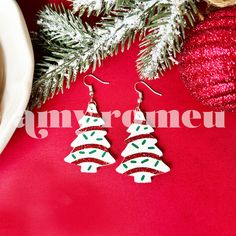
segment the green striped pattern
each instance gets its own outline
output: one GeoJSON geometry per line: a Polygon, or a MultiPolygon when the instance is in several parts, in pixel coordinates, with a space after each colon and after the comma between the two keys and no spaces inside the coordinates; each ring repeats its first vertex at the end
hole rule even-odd
{"type": "MultiPolygon", "coordinates": [[[[90,150],[92,151],[88,152],[88,154],[92,154],[98,151],[94,149],[95,150],[90,150]]],[[[104,151],[101,156],[102,158],[105,157],[105,156],[107,153],[108,152],[104,151]]],[[[79,150],[79,154],[86,154],[86,152],[81,150],[80,152],[79,150]]],[[[75,160],[76,158],[76,157],[73,153],[72,156],[75,160]]]]}
{"type": "MultiPolygon", "coordinates": [[[[91,151],[87,154],[92,154],[98,151],[95,149],[91,151]]],[[[103,156],[104,158],[107,153],[105,150],[102,154],[102,158],[103,156]]],[[[79,151],[79,154],[86,154],[86,152],[84,151],[79,151]]],[[[73,153],[72,156],[75,160],[76,158],[76,157],[73,153]]]]}
{"type": "Polygon", "coordinates": [[[136,148],[139,149],[139,146],[133,143],[131,145],[136,148]]]}
{"type": "Polygon", "coordinates": [[[146,142],[146,140],[143,140],[142,143],[143,146],[146,142]]]}
{"type": "Polygon", "coordinates": [[[98,150],[93,150],[88,153],[91,154],[92,154],[96,152],[98,150]]]}
{"type": "Polygon", "coordinates": [[[127,168],[129,167],[125,164],[123,164],[124,168],[128,169],[127,168]]]}
{"type": "Polygon", "coordinates": [[[156,167],[158,165],[159,161],[157,160],[154,166],[156,167]]]}
{"type": "Polygon", "coordinates": [[[149,161],[149,159],[145,159],[140,162],[143,164],[149,161]]]}

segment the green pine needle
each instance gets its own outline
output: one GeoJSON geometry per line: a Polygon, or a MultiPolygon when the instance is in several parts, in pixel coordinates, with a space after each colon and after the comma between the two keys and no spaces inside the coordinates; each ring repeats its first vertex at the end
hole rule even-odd
{"type": "Polygon", "coordinates": [[[72,4],[73,12],[76,13],[78,12],[81,17],[86,11],[88,17],[89,16],[92,14],[98,15],[102,13],[105,14],[109,14],[111,11],[118,10],[123,6],[130,6],[135,1],[131,0],[86,0],[88,1],[80,0],[68,0],[72,2],[72,4]]]}
{"type": "Polygon", "coordinates": [[[137,69],[141,79],[151,79],[156,78],[163,74],[164,71],[170,68],[175,64],[177,64],[176,57],[181,50],[184,41],[185,35],[184,29],[191,25],[192,27],[195,20],[195,14],[197,13],[197,9],[195,4],[193,0],[178,1],[166,0],[160,0],[158,6],[158,12],[151,19],[151,23],[145,27],[148,33],[140,44],[141,50],[139,58],[137,60],[137,69]]]}
{"type": "Polygon", "coordinates": [[[40,48],[43,53],[43,58],[36,64],[35,75],[31,97],[28,108],[32,109],[36,106],[40,107],[45,102],[59,92],[63,92],[64,87],[69,88],[71,83],[76,80],[78,73],[86,72],[91,66],[94,72],[95,68],[101,65],[104,59],[115,54],[119,51],[119,46],[122,51],[130,47],[131,43],[135,41],[137,35],[139,35],[141,51],[137,63],[137,67],[141,78],[154,78],[161,74],[175,63],[176,54],[180,52],[184,37],[184,29],[189,25],[193,24],[194,20],[194,16],[197,11],[194,0],[180,0],[176,1],[168,0],[120,0],[116,1],[108,0],[90,0],[85,4],[85,1],[73,0],[74,11],[65,9],[63,5],[49,5],[39,12],[38,19],[39,30],[34,40],[35,47],[40,48]],[[80,15],[86,11],[88,15],[93,12],[97,14],[103,13],[104,15],[94,28],[81,20],[80,15]],[[73,13],[79,10],[79,16],[73,13]],[[95,3],[102,3],[99,8],[95,3]],[[88,6],[88,2],[93,2],[94,4],[88,6]],[[76,4],[81,7],[76,9],[76,4]],[[177,13],[173,12],[176,7],[177,13]]]}

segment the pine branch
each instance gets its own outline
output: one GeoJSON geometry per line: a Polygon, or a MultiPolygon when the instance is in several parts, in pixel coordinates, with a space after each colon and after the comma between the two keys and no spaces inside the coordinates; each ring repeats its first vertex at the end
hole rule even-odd
{"type": "Polygon", "coordinates": [[[57,93],[61,91],[63,92],[64,82],[66,82],[66,87],[69,88],[71,80],[75,81],[77,72],[81,73],[87,71],[90,65],[93,64],[93,70],[95,70],[97,65],[100,66],[102,60],[108,56],[118,52],[119,43],[123,51],[126,40],[129,49],[130,44],[135,38],[138,32],[144,33],[144,27],[146,22],[153,14],[152,8],[156,6],[157,1],[152,0],[138,1],[130,8],[124,8],[114,12],[110,15],[102,18],[101,22],[92,30],[89,26],[83,24],[79,17],[75,16],[70,10],[67,10],[62,7],[58,8],[46,7],[39,15],[39,19],[38,23],[40,27],[39,35],[43,41],[43,47],[47,54],[44,58],[43,62],[37,65],[36,71],[36,75],[41,76],[34,80],[32,94],[29,105],[31,109],[38,105],[39,106],[48,99],[53,97],[57,93]]]}
{"type": "MultiPolygon", "coordinates": [[[[83,24],[80,18],[74,16],[70,10],[66,10],[62,5],[57,7],[51,5],[45,7],[43,10],[39,12],[39,17],[38,24],[40,28],[38,35],[38,45],[44,52],[44,56],[41,62],[36,64],[35,75],[29,106],[32,110],[36,105],[41,106],[41,103],[45,103],[48,98],[53,96],[60,91],[63,91],[64,84],[65,80],[68,88],[72,79],[74,81],[79,70],[79,66],[77,64],[78,60],[81,56],[80,51],[89,47],[93,37],[91,29],[83,24]]],[[[88,65],[83,65],[83,67],[88,67],[88,65]]]]}
{"type": "MultiPolygon", "coordinates": [[[[113,11],[111,15],[102,18],[101,22],[99,22],[94,30],[95,38],[95,42],[94,47],[95,51],[99,53],[103,59],[108,55],[112,56],[113,54],[117,54],[119,46],[120,44],[122,52],[125,48],[125,44],[127,41],[127,48],[129,49],[131,42],[135,40],[138,32],[142,35],[140,37],[145,34],[144,28],[146,21],[150,16],[150,8],[155,7],[156,0],[140,1],[137,0],[135,5],[132,6],[132,8],[125,8],[118,11],[113,11]]],[[[95,57],[94,64],[94,70],[97,63],[95,57]]],[[[99,54],[97,58],[99,59],[99,54]]]]}
{"type": "Polygon", "coordinates": [[[64,46],[67,48],[76,48],[86,46],[86,42],[91,41],[93,36],[91,27],[87,24],[84,24],[79,17],[77,17],[69,10],[65,9],[63,5],[50,5],[45,7],[42,11],[39,12],[39,17],[38,24],[40,28],[39,33],[40,37],[43,37],[43,42],[47,39],[51,42],[60,46],[64,46]]]}
{"type": "Polygon", "coordinates": [[[177,54],[181,49],[185,35],[184,31],[186,27],[193,24],[195,19],[194,14],[198,11],[193,0],[160,0],[158,4],[158,13],[152,17],[150,25],[147,25],[146,28],[149,33],[145,37],[140,45],[141,49],[140,56],[137,61],[137,68],[141,78],[145,79],[146,78],[150,79],[157,78],[161,74],[168,68],[172,68],[170,67],[177,62],[175,59],[177,54]]]}
{"type": "Polygon", "coordinates": [[[79,12],[79,14],[80,16],[84,14],[84,12],[87,12],[87,15],[90,16],[93,12],[97,15],[101,14],[102,12],[106,14],[109,14],[112,10],[116,9],[117,10],[123,5],[129,5],[133,3],[133,1],[129,0],[86,0],[68,0],[72,2],[73,7],[73,11],[74,13],[79,12]]]}

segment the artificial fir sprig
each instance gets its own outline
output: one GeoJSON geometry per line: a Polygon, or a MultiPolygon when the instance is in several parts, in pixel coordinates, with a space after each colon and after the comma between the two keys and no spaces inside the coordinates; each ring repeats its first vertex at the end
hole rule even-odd
{"type": "Polygon", "coordinates": [[[110,0],[93,0],[87,1],[79,0],[72,0],[74,8],[73,11],[57,6],[46,6],[39,14],[39,18],[38,22],[39,28],[38,37],[40,40],[45,54],[42,62],[37,64],[32,94],[30,102],[30,108],[39,106],[56,93],[63,91],[64,83],[69,88],[71,81],[75,81],[77,73],[85,72],[92,64],[94,71],[97,65],[101,66],[101,61],[108,56],[118,52],[119,44],[124,51],[126,43],[129,49],[131,42],[135,40],[137,33],[144,38],[141,44],[141,54],[137,62],[137,67],[141,78],[155,78],[168,67],[175,62],[176,53],[179,52],[184,36],[184,30],[194,19],[194,15],[197,11],[193,0],[120,0],[116,1],[110,0]],[[107,13],[92,29],[87,23],[83,23],[79,15],[73,14],[77,11],[97,14],[102,12],[107,13]],[[89,1],[94,4],[87,5],[89,1]]]}
{"type": "Polygon", "coordinates": [[[132,4],[133,2],[133,0],[90,0],[69,0],[72,2],[73,10],[74,13],[79,12],[79,15],[83,15],[84,12],[86,12],[88,16],[92,13],[94,13],[95,11],[96,15],[98,15],[102,13],[102,12],[107,14],[111,12],[111,10],[118,9],[125,4],[132,4]]]}
{"type": "Polygon", "coordinates": [[[70,10],[66,10],[63,6],[52,6],[46,6],[43,10],[39,12],[39,17],[38,24],[40,27],[37,40],[44,51],[44,56],[42,61],[36,64],[35,75],[29,106],[32,110],[36,105],[41,106],[41,103],[45,103],[47,99],[53,96],[60,91],[63,91],[64,84],[65,80],[67,87],[69,87],[71,80],[75,80],[78,72],[83,69],[90,67],[85,63],[81,63],[80,59],[82,55],[80,53],[81,50],[87,50],[90,46],[93,36],[92,31],[87,24],[87,26],[83,24],[80,18],[75,16],[70,10]]]}
{"type": "Polygon", "coordinates": [[[93,70],[95,70],[97,65],[101,66],[101,61],[108,56],[118,52],[119,44],[123,50],[125,43],[128,40],[128,48],[138,32],[143,32],[145,23],[154,13],[149,9],[156,6],[157,0],[148,1],[139,1],[128,8],[123,8],[118,11],[113,12],[113,14],[102,18],[93,30],[88,24],[84,25],[81,20],[70,11],[62,7],[55,7],[47,6],[39,14],[39,18],[38,25],[40,26],[39,35],[44,43],[43,47],[48,55],[44,57],[43,62],[37,65],[36,72],[39,78],[36,78],[33,84],[33,90],[29,106],[31,109],[37,105],[39,106],[49,98],[54,96],[55,93],[63,90],[64,80],[69,88],[71,80],[76,80],[76,74],[87,71],[90,65],[93,64],[93,70]]]}
{"type": "Polygon", "coordinates": [[[158,3],[158,12],[152,18],[150,24],[144,27],[149,31],[148,33],[140,44],[141,48],[140,56],[137,61],[137,67],[141,78],[145,79],[148,78],[148,79],[157,78],[161,74],[168,68],[170,68],[173,64],[177,63],[176,59],[176,53],[180,52],[183,42],[185,35],[185,28],[190,25],[192,26],[195,19],[194,15],[197,13],[197,9],[195,5],[193,0],[160,0],[158,3]]]}

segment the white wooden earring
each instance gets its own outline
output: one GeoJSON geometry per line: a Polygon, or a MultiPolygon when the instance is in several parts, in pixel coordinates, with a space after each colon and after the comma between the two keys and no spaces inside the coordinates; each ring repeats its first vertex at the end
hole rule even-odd
{"type": "Polygon", "coordinates": [[[105,137],[107,131],[102,127],[105,123],[101,117],[99,113],[97,108],[97,104],[94,98],[94,91],[93,86],[87,83],[85,79],[89,76],[93,77],[100,82],[104,84],[110,84],[98,78],[92,74],[89,74],[84,77],[84,83],[89,89],[90,100],[86,111],[83,117],[79,120],[80,128],[76,131],[77,137],[71,144],[73,149],[69,155],[65,158],[65,162],[71,163],[77,165],[81,167],[81,172],[88,173],[96,173],[98,168],[104,166],[109,165],[115,163],[115,159],[111,155],[109,151],[110,144],[105,137]]]}
{"type": "Polygon", "coordinates": [[[168,172],[170,169],[162,160],[163,152],[156,146],[157,140],[152,134],[155,130],[148,124],[147,124],[145,116],[140,107],[143,100],[143,94],[137,88],[137,84],[141,83],[145,85],[154,93],[161,96],[161,94],[152,89],[148,84],[142,81],[138,81],[134,86],[135,90],[139,95],[138,101],[138,105],[134,111],[134,121],[129,127],[127,131],[131,135],[124,141],[128,144],[121,154],[125,158],[122,162],[116,169],[117,172],[121,174],[126,174],[133,177],[136,183],[150,183],[153,176],[168,172]]]}

